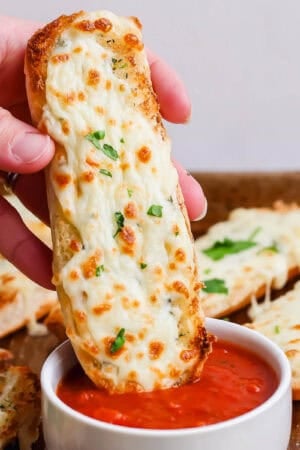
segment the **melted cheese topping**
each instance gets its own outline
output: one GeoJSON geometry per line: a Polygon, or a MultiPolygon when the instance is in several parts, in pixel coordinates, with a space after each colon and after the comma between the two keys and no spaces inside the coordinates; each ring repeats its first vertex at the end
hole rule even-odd
{"type": "Polygon", "coordinates": [[[249,327],[260,332],[280,346],[287,356],[290,362],[292,370],[292,380],[293,390],[297,390],[297,398],[299,398],[300,392],[300,338],[299,334],[300,326],[300,282],[297,282],[292,290],[286,294],[271,302],[269,306],[256,311],[257,315],[253,323],[246,325],[249,327]]]}
{"type": "MultiPolygon", "coordinates": [[[[288,278],[289,270],[300,267],[300,246],[295,244],[300,241],[300,209],[293,209],[289,211],[281,211],[262,209],[241,209],[233,210],[228,221],[221,222],[211,227],[207,234],[196,241],[196,247],[200,276],[202,280],[217,278],[224,280],[228,290],[228,294],[209,293],[203,292],[203,309],[208,316],[219,317],[235,310],[246,303],[258,292],[261,287],[266,286],[266,294],[272,287],[278,289],[284,286],[288,278]],[[234,240],[247,240],[256,231],[253,241],[257,244],[250,248],[234,254],[227,255],[216,262],[202,252],[218,241],[223,241],[224,237],[234,240]],[[269,250],[275,244],[277,251],[269,250]]],[[[253,300],[253,312],[257,307],[253,300]]]]}
{"type": "MultiPolygon", "coordinates": [[[[19,328],[25,325],[27,326],[28,334],[32,336],[40,336],[48,333],[47,329],[44,325],[37,322],[38,318],[48,313],[53,306],[57,303],[57,297],[55,292],[43,288],[35,283],[24,275],[4,258],[0,254],[0,336],[2,337],[19,328]]],[[[38,219],[28,210],[23,205],[16,196],[7,196],[6,198],[13,207],[17,209],[27,227],[39,238],[50,247],[51,243],[50,229],[38,219]]]]}
{"type": "MultiPolygon", "coordinates": [[[[157,125],[155,113],[153,117],[143,110],[148,100],[141,91],[140,80],[131,69],[136,65],[148,80],[149,74],[145,53],[141,51],[141,34],[133,19],[119,18],[107,11],[85,14],[78,24],[63,32],[49,60],[46,85],[46,102],[42,120],[50,134],[65,150],[57,154],[51,168],[51,178],[57,198],[65,215],[78,232],[82,242],[73,245],[74,254],[61,271],[59,282],[71,301],[72,313],[80,339],[80,345],[98,360],[103,374],[116,386],[130,380],[147,391],[157,387],[168,387],[179,381],[182,374],[192,367],[199,356],[198,351],[188,357],[184,353],[197,335],[201,322],[198,306],[190,317],[183,317],[183,302],[190,302],[195,296],[193,283],[195,266],[193,245],[176,194],[177,174],[170,160],[170,142],[157,125]],[[109,350],[119,331],[125,328],[125,344],[113,355],[109,350]],[[111,24],[110,31],[105,34],[93,29],[97,20],[111,24]],[[86,136],[97,131],[106,136],[94,145],[86,136]],[[112,146],[118,156],[113,159],[96,146],[112,146]],[[123,57],[119,55],[116,42],[129,43],[123,57]],[[124,223],[118,228],[116,213],[123,215],[124,223]],[[180,335],[180,322],[184,323],[186,336],[180,335]]],[[[67,331],[72,341],[76,338],[71,331],[67,331]]]]}
{"type": "Polygon", "coordinates": [[[44,325],[37,323],[37,319],[46,314],[57,301],[57,297],[55,292],[46,289],[36,284],[31,280],[25,276],[10,263],[0,255],[0,338],[19,328],[26,325],[28,329],[28,333],[33,336],[42,335],[47,334],[47,329],[44,325]]]}

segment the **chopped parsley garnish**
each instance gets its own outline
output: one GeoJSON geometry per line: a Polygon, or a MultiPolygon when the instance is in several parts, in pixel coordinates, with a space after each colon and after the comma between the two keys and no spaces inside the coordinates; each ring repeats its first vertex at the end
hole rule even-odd
{"type": "Polygon", "coordinates": [[[206,268],[203,272],[203,273],[208,275],[209,274],[211,273],[212,269],[210,268],[206,268]]]}
{"type": "Polygon", "coordinates": [[[171,203],[173,203],[173,199],[172,196],[169,196],[167,200],[171,203]]]}
{"type": "Polygon", "coordinates": [[[104,144],[102,150],[104,154],[113,160],[117,160],[119,156],[117,151],[110,145],[108,144],[104,144]]]}
{"type": "Polygon", "coordinates": [[[117,229],[113,237],[116,237],[119,232],[121,231],[124,226],[124,217],[122,213],[120,212],[115,212],[114,215],[117,226],[117,229]]]}
{"type": "Polygon", "coordinates": [[[148,265],[144,263],[140,263],[140,265],[141,269],[145,269],[147,266],[148,265]]]}
{"type": "Polygon", "coordinates": [[[253,241],[253,240],[256,236],[262,229],[262,227],[258,226],[260,227],[255,228],[253,232],[250,235],[248,239],[249,241],[253,241]]]}
{"type": "Polygon", "coordinates": [[[272,242],[274,243],[269,246],[267,246],[261,249],[258,253],[259,254],[266,251],[269,252],[279,253],[279,249],[277,244],[276,242],[272,242]]]}
{"type": "Polygon", "coordinates": [[[148,210],[147,213],[149,215],[157,217],[162,217],[162,209],[163,207],[159,205],[151,205],[148,210]]]}
{"type": "Polygon", "coordinates": [[[179,235],[179,231],[176,231],[175,234],[175,236],[178,236],[179,235]]]}
{"type": "Polygon", "coordinates": [[[117,69],[122,69],[127,67],[127,63],[122,63],[122,59],[120,59],[112,58],[112,69],[113,71],[117,69]]]}
{"type": "Polygon", "coordinates": [[[104,270],[104,265],[101,265],[96,267],[95,276],[98,277],[99,277],[104,270]]]}
{"type": "Polygon", "coordinates": [[[111,159],[113,160],[117,160],[119,156],[117,151],[110,145],[106,143],[102,146],[100,141],[104,139],[105,137],[105,131],[103,130],[98,130],[85,136],[86,139],[93,144],[96,148],[100,150],[107,156],[111,159]]]}
{"type": "Polygon", "coordinates": [[[56,46],[57,47],[66,47],[66,45],[67,45],[65,40],[60,37],[57,39],[56,46]]]}
{"type": "Polygon", "coordinates": [[[128,195],[130,197],[132,197],[133,191],[132,189],[127,189],[128,195]]]}
{"type": "Polygon", "coordinates": [[[101,149],[101,146],[99,141],[104,139],[105,135],[105,131],[103,130],[99,130],[85,136],[85,138],[93,144],[97,149],[101,149]]]}
{"type": "Polygon", "coordinates": [[[227,321],[230,322],[230,318],[228,317],[223,317],[222,319],[223,321],[227,321]]]}
{"type": "Polygon", "coordinates": [[[214,279],[205,280],[204,282],[205,286],[202,290],[207,293],[211,293],[228,294],[228,289],[225,283],[225,280],[217,278],[212,278],[214,279]]]}
{"type": "Polygon", "coordinates": [[[125,143],[125,142],[124,138],[121,138],[120,141],[120,143],[125,143]]]}
{"type": "Polygon", "coordinates": [[[215,261],[219,260],[225,257],[226,255],[238,253],[257,245],[257,243],[251,240],[242,240],[234,241],[230,239],[225,237],[222,241],[216,241],[212,246],[208,248],[203,250],[203,253],[207,255],[210,258],[215,261]]]}
{"type": "Polygon", "coordinates": [[[112,173],[109,171],[105,169],[100,169],[99,172],[100,173],[106,176],[111,177],[112,177],[112,173]]]}
{"type": "Polygon", "coordinates": [[[275,334],[279,334],[280,333],[280,329],[279,325],[275,325],[274,330],[275,334]]]}
{"type": "Polygon", "coordinates": [[[123,328],[121,328],[117,335],[115,339],[112,343],[110,347],[110,352],[113,353],[117,352],[124,344],[125,342],[125,338],[124,333],[125,335],[125,329],[123,328]]]}

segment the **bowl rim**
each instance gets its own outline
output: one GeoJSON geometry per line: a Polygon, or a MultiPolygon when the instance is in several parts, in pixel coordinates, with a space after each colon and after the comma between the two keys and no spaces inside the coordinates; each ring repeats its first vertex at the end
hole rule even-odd
{"type": "MultiPolygon", "coordinates": [[[[283,397],[287,390],[291,390],[291,371],[290,364],[285,354],[276,344],[266,337],[256,331],[232,322],[226,321],[219,319],[209,318],[205,320],[208,329],[216,326],[237,332],[241,332],[245,338],[254,339],[259,340],[268,350],[274,359],[276,358],[281,374],[277,388],[269,398],[260,405],[250,411],[236,417],[217,423],[196,427],[173,429],[149,429],[134,427],[129,427],[113,424],[89,417],[73,409],[60,400],[51,385],[52,381],[48,374],[49,367],[52,365],[64,347],[68,346],[72,348],[71,342],[67,340],[62,343],[53,350],[44,362],[41,373],[41,379],[42,397],[46,396],[53,405],[63,413],[69,416],[85,425],[105,431],[134,436],[154,437],[158,437],[162,438],[184,436],[196,434],[208,434],[235,426],[243,423],[256,417],[270,409],[283,397]]],[[[292,403],[292,398],[290,394],[290,400],[292,403]]]]}

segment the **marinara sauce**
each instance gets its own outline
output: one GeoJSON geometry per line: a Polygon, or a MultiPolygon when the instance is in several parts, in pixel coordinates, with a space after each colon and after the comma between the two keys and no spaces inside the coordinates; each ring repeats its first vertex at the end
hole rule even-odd
{"type": "Polygon", "coordinates": [[[278,384],[276,374],[264,361],[257,356],[231,343],[223,341],[214,342],[213,350],[205,364],[200,381],[173,388],[147,393],[130,393],[109,395],[106,391],[96,388],[83,372],[78,364],[60,382],[57,389],[57,395],[63,402],[72,408],[90,417],[104,421],[129,427],[135,427],[153,429],[171,429],[195,427],[220,422],[240,415],[255,408],[271,396],[278,384]]]}

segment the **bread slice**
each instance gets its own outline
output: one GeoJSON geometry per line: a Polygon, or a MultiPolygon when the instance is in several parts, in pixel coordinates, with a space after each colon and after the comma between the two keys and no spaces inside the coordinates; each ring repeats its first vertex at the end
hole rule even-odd
{"type": "Polygon", "coordinates": [[[60,305],[58,303],[51,309],[49,313],[45,319],[43,323],[51,333],[52,333],[60,340],[58,341],[63,341],[67,339],[65,328],[64,321],[60,305]]]}
{"type": "MultiPolygon", "coordinates": [[[[3,257],[0,254],[0,338],[1,338],[27,325],[30,335],[37,335],[44,334],[48,331],[44,326],[40,325],[36,321],[46,315],[57,302],[57,296],[56,292],[48,290],[36,284],[24,275],[3,257]]],[[[49,246],[51,245],[50,229],[30,213],[15,196],[10,196],[6,199],[17,209],[28,228],[49,246]]]]}
{"type": "Polygon", "coordinates": [[[207,292],[203,291],[202,305],[206,315],[212,317],[223,317],[249,304],[252,296],[259,297],[269,293],[271,289],[278,289],[283,287],[287,281],[299,273],[300,261],[300,208],[296,205],[285,205],[281,202],[277,202],[273,208],[240,208],[232,211],[227,221],[217,223],[210,228],[206,234],[198,239],[195,244],[197,253],[200,278],[207,286],[207,292]]]}
{"type": "Polygon", "coordinates": [[[292,374],[292,387],[294,400],[300,400],[300,281],[298,281],[292,290],[288,291],[286,294],[267,304],[257,305],[254,321],[245,325],[246,326],[263,334],[277,344],[284,352],[288,358],[291,366],[292,374]]]}
{"type": "Polygon", "coordinates": [[[12,366],[7,369],[0,372],[0,448],[3,449],[9,444],[17,438],[20,450],[30,450],[33,443],[37,440],[41,409],[40,402],[40,388],[37,376],[30,371],[27,367],[16,366],[12,366]]]}
{"type": "Polygon", "coordinates": [[[67,334],[86,373],[96,384],[111,391],[146,390],[171,387],[198,378],[210,347],[199,302],[198,292],[201,286],[198,280],[193,243],[176,171],[170,159],[170,143],[163,126],[156,97],[153,90],[138,19],[118,17],[107,11],[90,13],[83,12],[59,18],[35,34],[28,44],[25,67],[29,102],[34,123],[43,131],[49,133],[56,143],[56,153],[48,172],[48,193],[54,249],[54,277],[65,321],[67,334]]]}

